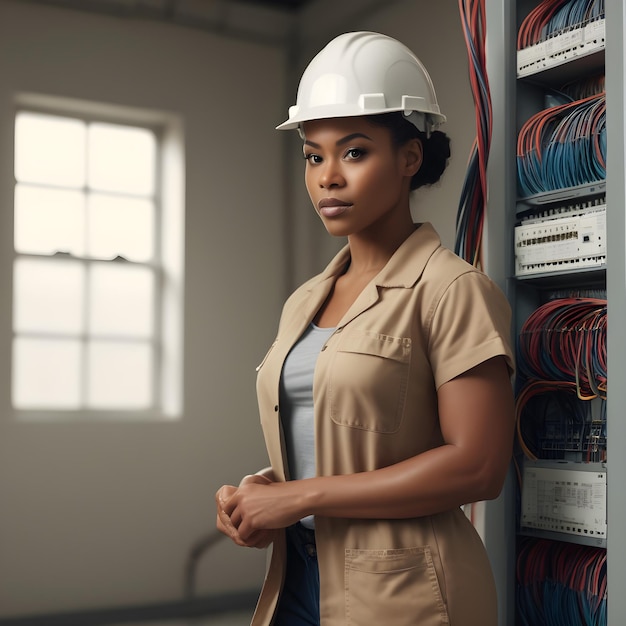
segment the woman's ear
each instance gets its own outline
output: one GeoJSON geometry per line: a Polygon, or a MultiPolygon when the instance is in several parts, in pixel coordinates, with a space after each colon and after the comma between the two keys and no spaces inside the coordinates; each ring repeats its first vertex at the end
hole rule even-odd
{"type": "Polygon", "coordinates": [[[404,152],[404,157],[405,175],[411,177],[418,172],[422,164],[423,158],[423,148],[421,140],[416,138],[410,140],[403,146],[404,152]]]}

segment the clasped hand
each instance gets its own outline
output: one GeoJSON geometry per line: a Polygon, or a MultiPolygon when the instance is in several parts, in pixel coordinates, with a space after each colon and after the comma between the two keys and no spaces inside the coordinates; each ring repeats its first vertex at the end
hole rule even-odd
{"type": "Polygon", "coordinates": [[[265,548],[273,542],[277,529],[284,528],[300,519],[302,515],[294,510],[287,493],[288,483],[276,483],[263,476],[254,474],[244,477],[239,486],[225,485],[216,492],[217,522],[218,530],[228,536],[238,545],[248,547],[265,548]]]}

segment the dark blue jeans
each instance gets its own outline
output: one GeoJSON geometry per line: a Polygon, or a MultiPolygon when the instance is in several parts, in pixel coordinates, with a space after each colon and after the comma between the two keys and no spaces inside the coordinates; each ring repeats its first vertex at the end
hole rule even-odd
{"type": "Polygon", "coordinates": [[[287,563],[285,583],[278,605],[274,626],[319,626],[320,621],[319,608],[319,573],[315,543],[314,532],[298,523],[287,529],[287,563]]]}

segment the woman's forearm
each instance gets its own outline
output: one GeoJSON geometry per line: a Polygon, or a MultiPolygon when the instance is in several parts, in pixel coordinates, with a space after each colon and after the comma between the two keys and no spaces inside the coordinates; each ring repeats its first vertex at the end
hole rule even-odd
{"type": "MultiPolygon", "coordinates": [[[[386,468],[356,474],[306,479],[291,486],[301,493],[301,506],[304,514],[352,518],[406,518],[435,514],[468,503],[496,497],[500,491],[502,482],[501,471],[495,472],[490,476],[488,467],[477,464],[471,466],[460,458],[461,453],[449,444],[386,468]]],[[[295,493],[295,502],[300,501],[295,493]]]]}
{"type": "Polygon", "coordinates": [[[493,359],[442,386],[438,394],[442,435],[446,443],[388,467],[360,473],[261,484],[259,477],[246,479],[224,505],[224,510],[244,538],[258,529],[281,528],[309,515],[351,518],[408,518],[440,513],[464,504],[496,497],[500,492],[511,458],[514,424],[513,397],[507,368],[502,359],[493,359]]]}

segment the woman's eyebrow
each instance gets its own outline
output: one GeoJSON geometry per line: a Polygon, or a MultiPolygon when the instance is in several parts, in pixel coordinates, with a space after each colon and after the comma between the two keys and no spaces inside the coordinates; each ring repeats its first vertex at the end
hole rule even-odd
{"type": "Polygon", "coordinates": [[[336,142],[336,146],[342,145],[357,138],[362,138],[366,139],[370,141],[373,141],[370,137],[362,133],[353,133],[344,137],[336,142]]]}
{"type": "MultiPolygon", "coordinates": [[[[336,141],[336,146],[339,146],[349,142],[357,138],[363,138],[370,141],[374,141],[370,137],[362,133],[357,132],[348,135],[336,141]]],[[[305,140],[304,144],[319,150],[321,147],[320,145],[314,142],[309,140],[305,140]]]]}

